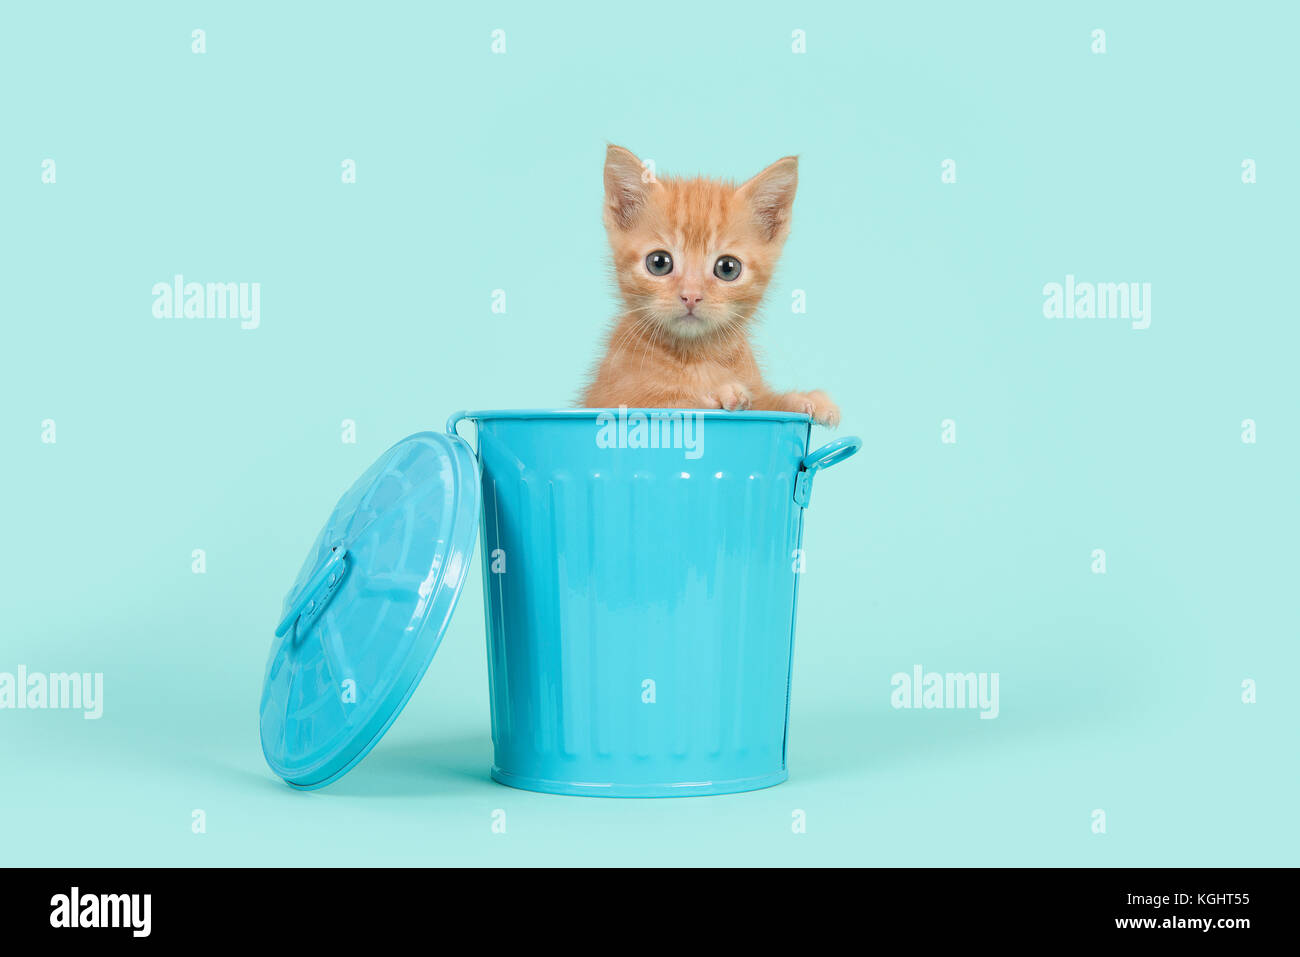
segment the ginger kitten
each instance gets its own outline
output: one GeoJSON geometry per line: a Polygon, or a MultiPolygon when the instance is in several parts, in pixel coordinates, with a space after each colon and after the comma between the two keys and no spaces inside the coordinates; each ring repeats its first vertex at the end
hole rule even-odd
{"type": "Polygon", "coordinates": [[[606,154],[604,219],[613,255],[613,266],[624,307],[609,336],[607,350],[580,400],[585,407],[709,408],[771,410],[810,414],[817,423],[834,427],[840,421],[840,410],[823,391],[776,393],[765,384],[748,340],[749,329],[787,236],[797,181],[797,159],[784,157],[741,185],[702,178],[654,180],[631,151],[611,145],[606,154]]]}

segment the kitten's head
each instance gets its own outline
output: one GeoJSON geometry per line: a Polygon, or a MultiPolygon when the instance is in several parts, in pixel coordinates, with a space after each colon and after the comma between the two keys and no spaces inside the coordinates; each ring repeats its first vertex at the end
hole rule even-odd
{"type": "Polygon", "coordinates": [[[646,321],[652,334],[685,343],[732,335],[750,321],[761,300],[790,227],[791,208],[797,184],[797,160],[793,157],[782,158],[742,185],[707,179],[654,178],[630,151],[610,145],[606,155],[604,216],[620,293],[633,315],[646,321]]]}

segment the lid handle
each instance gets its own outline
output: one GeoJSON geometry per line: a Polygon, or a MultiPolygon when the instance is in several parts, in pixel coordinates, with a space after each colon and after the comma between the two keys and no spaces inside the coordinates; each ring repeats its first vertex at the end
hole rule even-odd
{"type": "Polygon", "coordinates": [[[296,595],[290,607],[275,629],[275,637],[282,637],[301,618],[313,619],[318,616],[335,592],[342,581],[349,567],[347,550],[341,544],[332,546],[330,556],[296,595]]]}

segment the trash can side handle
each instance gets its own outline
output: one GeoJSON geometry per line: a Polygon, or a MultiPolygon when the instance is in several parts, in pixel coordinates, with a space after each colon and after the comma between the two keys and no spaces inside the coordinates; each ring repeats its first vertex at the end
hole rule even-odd
{"type": "Polygon", "coordinates": [[[828,468],[845,460],[858,452],[863,444],[861,438],[856,436],[847,436],[831,442],[808,454],[801,460],[794,491],[794,499],[797,504],[805,508],[809,505],[813,477],[817,471],[828,468]]]}
{"type": "Polygon", "coordinates": [[[863,444],[861,438],[856,436],[847,436],[828,443],[804,457],[801,463],[801,468],[809,472],[815,472],[820,469],[828,468],[845,460],[858,452],[863,444]]]}
{"type": "Polygon", "coordinates": [[[446,430],[449,435],[459,438],[463,441],[467,441],[458,432],[458,424],[463,420],[470,418],[468,410],[462,410],[454,413],[449,417],[446,423],[446,430]]]}

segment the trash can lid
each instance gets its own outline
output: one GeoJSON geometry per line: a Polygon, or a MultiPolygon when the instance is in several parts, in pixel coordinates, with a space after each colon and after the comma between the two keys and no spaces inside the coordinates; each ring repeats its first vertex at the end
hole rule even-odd
{"type": "Polygon", "coordinates": [[[260,729],[263,753],[272,770],[293,786],[310,790],[331,783],[352,768],[375,746],[410,698],[438,648],[462,590],[477,535],[480,494],[477,460],[467,443],[458,437],[425,431],[405,438],[383,454],[337,502],[286,597],[267,663],[260,708],[260,729]]]}

